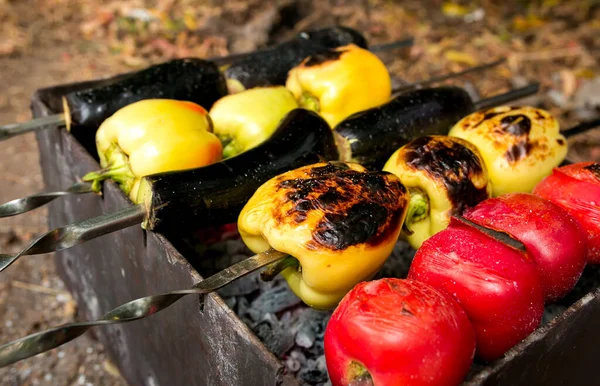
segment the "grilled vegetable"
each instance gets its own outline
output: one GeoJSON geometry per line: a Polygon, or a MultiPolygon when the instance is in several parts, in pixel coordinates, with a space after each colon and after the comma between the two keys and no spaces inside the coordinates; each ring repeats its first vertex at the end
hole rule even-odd
{"type": "Polygon", "coordinates": [[[102,122],[127,105],[145,99],[171,99],[194,102],[207,109],[211,107],[215,101],[227,94],[227,88],[225,80],[215,63],[198,59],[177,59],[147,68],[143,70],[122,75],[104,80],[90,88],[70,93],[64,97],[63,104],[67,121],[67,127],[87,149],[93,149],[96,131],[102,122]]]}
{"type": "Polygon", "coordinates": [[[261,252],[271,247],[291,256],[283,266],[282,274],[296,295],[311,307],[322,309],[332,309],[356,283],[369,278],[377,271],[390,254],[397,240],[408,203],[408,192],[395,175],[385,172],[367,172],[361,165],[348,163],[319,163],[290,171],[271,179],[260,187],[248,202],[239,216],[238,229],[246,245],[255,252],[261,252]]]}
{"type": "Polygon", "coordinates": [[[390,278],[358,284],[341,302],[329,320],[325,334],[325,353],[329,376],[333,386],[360,385],[385,385],[420,386],[426,385],[457,386],[462,382],[471,365],[475,349],[475,337],[473,328],[464,311],[450,296],[418,281],[394,279],[390,278]]]}
{"type": "Polygon", "coordinates": [[[485,165],[479,151],[471,144],[461,139],[447,136],[424,136],[410,142],[396,151],[382,169],[397,175],[408,189],[411,197],[407,217],[403,226],[403,235],[414,248],[419,248],[425,240],[448,226],[451,216],[462,214],[464,210],[490,197],[492,188],[489,182],[485,165]]]}
{"type": "Polygon", "coordinates": [[[391,79],[386,67],[376,55],[367,50],[351,44],[335,48],[312,55],[303,60],[301,64],[295,67],[290,71],[287,79],[286,86],[294,95],[299,102],[301,106],[318,112],[333,127],[351,114],[384,104],[389,101],[391,94],[391,79]]]}
{"type": "Polygon", "coordinates": [[[567,143],[565,137],[560,134],[558,121],[544,110],[530,107],[513,107],[503,106],[476,112],[462,119],[451,129],[449,135],[462,138],[474,144],[480,151],[486,163],[493,188],[493,196],[513,192],[530,192],[537,183],[563,161],[567,152],[567,143]]]}
{"type": "Polygon", "coordinates": [[[210,226],[212,227],[235,222],[243,207],[259,186],[271,178],[289,170],[320,161],[337,159],[338,155],[330,129],[326,122],[315,113],[302,109],[295,109],[287,115],[270,138],[258,146],[232,158],[205,167],[177,172],[160,173],[144,177],[141,182],[138,197],[138,202],[144,203],[148,214],[143,225],[145,229],[161,233],[183,229],[197,229],[210,226]]]}
{"type": "Polygon", "coordinates": [[[463,117],[473,112],[475,107],[468,93],[461,88],[455,87],[441,87],[437,88],[421,89],[400,95],[384,105],[354,114],[338,124],[334,130],[343,161],[356,162],[370,169],[381,169],[390,156],[399,148],[412,140],[425,135],[446,135],[451,127],[463,117]]]}
{"type": "Polygon", "coordinates": [[[588,261],[593,264],[600,264],[600,162],[581,162],[554,169],[551,174],[540,182],[533,190],[534,194],[547,199],[563,207],[572,215],[577,218],[587,234],[588,254],[588,261]]]}
{"type": "Polygon", "coordinates": [[[231,95],[225,96],[215,103],[210,112],[214,127],[214,132],[224,144],[223,154],[224,158],[231,157],[256,146],[265,140],[271,135],[285,115],[298,106],[291,92],[282,86],[275,87],[255,88],[231,95]]]}
{"type": "Polygon", "coordinates": [[[587,259],[587,238],[583,229],[577,220],[564,209],[548,200],[527,193],[513,193],[483,201],[473,208],[466,211],[464,217],[483,226],[503,231],[518,239],[525,245],[534,258],[541,277],[545,298],[547,303],[560,299],[573,289],[584,269],[587,259]]]}
{"type": "Polygon", "coordinates": [[[485,228],[470,222],[453,218],[449,226],[426,241],[416,253],[407,278],[421,281],[449,294],[463,307],[475,329],[477,345],[477,355],[481,358],[489,361],[500,357],[507,350],[523,339],[536,329],[541,320],[544,306],[544,296],[537,268],[532,257],[523,244],[504,233],[485,228]]]}
{"type": "Polygon", "coordinates": [[[137,198],[137,192],[141,177],[161,172],[194,168],[204,166],[221,160],[222,146],[219,140],[212,132],[211,123],[206,110],[200,106],[190,102],[162,99],[150,99],[133,103],[121,109],[102,124],[97,132],[97,149],[103,171],[89,173],[83,177],[83,181],[93,181],[99,190],[99,181],[110,178],[119,184],[121,188],[134,202],[137,198]]]}
{"type": "Polygon", "coordinates": [[[284,85],[289,71],[307,57],[321,51],[349,44],[355,44],[360,47],[367,48],[367,41],[360,33],[350,28],[336,26],[312,31],[302,32],[294,39],[265,50],[247,56],[243,59],[234,63],[226,68],[225,73],[230,89],[239,91],[255,87],[275,85],[284,85]]]}

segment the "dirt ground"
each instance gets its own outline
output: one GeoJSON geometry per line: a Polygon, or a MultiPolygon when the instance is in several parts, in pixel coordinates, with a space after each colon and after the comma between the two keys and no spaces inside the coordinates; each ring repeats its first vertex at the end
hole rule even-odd
{"type": "MultiPolygon", "coordinates": [[[[188,1],[162,0],[150,2],[133,1],[39,0],[0,1],[0,124],[26,120],[30,117],[29,100],[34,91],[41,87],[113,74],[175,57],[188,56],[207,57],[255,49],[285,38],[302,29],[341,23],[362,30],[372,42],[384,42],[410,35],[416,37],[416,45],[400,59],[389,53],[384,57],[392,72],[401,78],[411,81],[503,57],[508,60],[503,66],[453,82],[481,95],[493,94],[534,80],[541,83],[543,91],[523,102],[546,108],[558,117],[565,128],[585,119],[597,117],[600,111],[600,75],[598,71],[600,54],[600,7],[596,1],[570,1],[516,2],[495,7],[492,2],[458,3],[435,1],[388,2],[383,0],[314,2],[301,0],[265,3],[258,1],[188,1]]],[[[77,307],[56,274],[51,256],[35,256],[21,259],[0,276],[0,343],[5,343],[36,331],[77,319],[77,307]]],[[[102,346],[87,335],[58,349],[0,370],[0,385],[126,385],[117,369],[104,354],[102,346]]],[[[43,190],[37,146],[32,133],[0,143],[0,203],[43,190]]],[[[35,237],[47,230],[45,209],[39,209],[25,215],[0,220],[0,246],[3,253],[16,253],[35,237]]],[[[572,138],[569,158],[575,161],[600,159],[599,131],[572,138]]]]}

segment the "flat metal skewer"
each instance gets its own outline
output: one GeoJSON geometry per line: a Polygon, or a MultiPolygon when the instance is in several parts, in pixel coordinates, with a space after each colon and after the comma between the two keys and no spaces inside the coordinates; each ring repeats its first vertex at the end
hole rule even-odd
{"type": "MultiPolygon", "coordinates": [[[[118,211],[55,229],[47,233],[33,242],[26,248],[16,255],[0,254],[0,272],[4,270],[17,259],[24,255],[42,254],[65,249],[82,243],[111,232],[119,230],[132,225],[141,223],[144,219],[146,212],[145,208],[141,205],[136,205],[131,207],[122,209],[118,211]]],[[[520,89],[512,90],[506,93],[481,100],[479,103],[486,105],[488,100],[503,101],[509,96],[513,99],[519,98],[536,92],[540,85],[530,85],[520,89]]]]}
{"type": "Polygon", "coordinates": [[[245,259],[201,281],[190,289],[170,292],[136,299],[122,305],[108,312],[98,320],[66,324],[45,331],[39,332],[0,346],[0,368],[58,347],[80,336],[89,329],[95,326],[125,323],[141,319],[154,314],[168,307],[186,295],[195,294],[207,294],[215,291],[247,274],[286,257],[284,253],[270,249],[264,252],[245,259]]]}
{"type": "Polygon", "coordinates": [[[431,84],[443,81],[453,78],[458,77],[472,73],[481,71],[498,66],[507,60],[503,58],[504,59],[500,59],[480,65],[471,67],[461,71],[456,72],[452,72],[437,76],[435,76],[425,80],[408,84],[394,89],[392,91],[393,94],[408,92],[413,90],[418,89],[431,84]]]}
{"type": "Polygon", "coordinates": [[[49,127],[58,125],[62,126],[66,124],[66,119],[64,113],[59,113],[34,119],[21,123],[13,123],[0,126],[0,141],[2,141],[18,135],[37,130],[47,126],[49,127]]]}
{"type": "Polygon", "coordinates": [[[588,131],[599,126],[600,126],[600,117],[592,120],[582,122],[575,126],[569,129],[563,130],[560,132],[567,138],[571,137],[588,131]]]}
{"type": "MultiPolygon", "coordinates": [[[[395,41],[374,45],[368,48],[371,52],[375,53],[387,51],[409,47],[414,44],[414,37],[409,36],[395,41]]],[[[229,64],[237,60],[244,59],[254,54],[262,52],[260,51],[251,51],[253,52],[248,52],[232,54],[226,56],[209,58],[207,60],[215,62],[216,64],[220,66],[229,64]]],[[[270,49],[268,46],[266,50],[270,49]]]]}
{"type": "MultiPolygon", "coordinates": [[[[0,218],[8,217],[24,213],[30,211],[46,204],[57,198],[70,194],[80,194],[92,192],[91,186],[86,183],[79,183],[71,186],[62,191],[43,193],[12,200],[12,201],[0,205],[0,218]]],[[[461,76],[466,74],[485,70],[503,63],[505,59],[501,59],[481,65],[469,68],[463,71],[445,74],[409,84],[393,90],[393,93],[405,92],[413,90],[429,84],[461,76]]],[[[57,117],[63,115],[55,115],[51,117],[57,117]]],[[[38,121],[36,120],[30,122],[38,121]]]]}
{"type": "Polygon", "coordinates": [[[83,194],[93,192],[92,186],[92,182],[82,182],[74,184],[62,191],[57,191],[37,194],[13,200],[0,205],[0,218],[13,216],[33,210],[50,202],[59,197],[72,194],[83,194]]]}
{"type": "Polygon", "coordinates": [[[146,211],[143,205],[135,205],[121,209],[117,211],[99,216],[94,218],[88,219],[51,230],[34,241],[31,244],[16,255],[0,254],[0,272],[1,272],[22,256],[48,253],[67,249],[112,232],[142,223],[146,214],[146,211]]]}
{"type": "MultiPolygon", "coordinates": [[[[34,119],[21,123],[13,123],[5,125],[0,125],[0,141],[2,141],[18,135],[48,127],[55,126],[62,126],[66,124],[67,119],[63,113],[52,115],[34,119]]],[[[386,51],[410,46],[415,43],[413,36],[400,40],[378,45],[375,45],[370,48],[371,51],[376,52],[386,51]]],[[[255,51],[253,52],[231,55],[224,57],[209,59],[220,65],[230,63],[236,60],[244,58],[261,51],[255,51]]]]}

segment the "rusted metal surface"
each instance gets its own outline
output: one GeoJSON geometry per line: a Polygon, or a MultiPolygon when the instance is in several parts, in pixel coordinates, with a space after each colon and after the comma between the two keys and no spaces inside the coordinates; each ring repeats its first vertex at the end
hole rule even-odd
{"type": "MultiPolygon", "coordinates": [[[[95,329],[95,333],[131,385],[264,385],[295,384],[283,374],[283,366],[262,344],[216,294],[206,296],[204,307],[201,312],[198,296],[183,299],[168,310],[141,321],[129,324],[95,329]]],[[[150,233],[144,238],[143,230],[138,225],[58,253],[55,257],[58,271],[78,302],[82,319],[98,318],[104,312],[122,303],[138,297],[170,290],[187,288],[201,280],[201,276],[173,246],[162,236],[150,233]]],[[[37,133],[46,190],[57,189],[70,185],[87,172],[99,169],[99,165],[64,129],[50,128],[37,133]]],[[[102,196],[90,195],[65,197],[49,204],[49,227],[55,227],[115,210],[131,204],[114,183],[107,183],[102,196]]],[[[52,90],[41,90],[35,95],[32,106],[35,117],[48,114],[47,104],[56,112],[57,104],[52,90]]],[[[35,258],[52,258],[47,256],[35,258]]]]}
{"type": "MultiPolygon", "coordinates": [[[[167,386],[174,385],[297,385],[296,381],[285,375],[283,365],[265,347],[239,318],[226,306],[218,295],[208,295],[202,311],[198,297],[184,299],[164,312],[138,322],[95,329],[95,333],[131,385],[167,386]]],[[[57,270],[78,301],[82,318],[97,318],[105,311],[134,298],[169,290],[187,288],[200,280],[201,276],[164,236],[148,233],[145,238],[141,227],[135,226],[56,254],[57,270]]],[[[585,296],[552,322],[534,333],[510,351],[503,359],[484,367],[465,381],[465,386],[566,385],[600,385],[600,376],[596,370],[600,351],[600,290],[585,296]]],[[[64,129],[51,128],[38,133],[44,181],[48,190],[61,189],[77,181],[78,176],[99,168],[97,161],[64,129]]],[[[130,204],[115,184],[108,182],[102,197],[93,195],[67,196],[49,204],[49,224],[51,228],[116,210],[130,204]]],[[[56,96],[79,85],[42,90],[35,95],[32,106],[36,117],[60,110],[60,101],[56,96]]]]}

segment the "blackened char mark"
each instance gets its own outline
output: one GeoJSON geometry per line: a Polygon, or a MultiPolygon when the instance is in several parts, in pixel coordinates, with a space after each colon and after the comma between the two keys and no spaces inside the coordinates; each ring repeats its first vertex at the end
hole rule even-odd
{"type": "Polygon", "coordinates": [[[507,109],[492,108],[492,109],[486,111],[482,119],[477,124],[472,127],[474,129],[476,128],[486,121],[495,117],[517,109],[520,107],[518,107],[512,106],[507,109]]]}
{"type": "Polygon", "coordinates": [[[531,130],[531,122],[530,118],[525,115],[519,114],[517,115],[512,115],[502,118],[500,122],[501,124],[500,128],[504,131],[514,136],[528,136],[531,130]]]}
{"type": "Polygon", "coordinates": [[[273,212],[278,222],[287,223],[298,226],[305,222],[311,211],[317,211],[321,216],[314,227],[312,240],[307,243],[309,249],[327,248],[333,250],[342,250],[357,244],[376,245],[388,237],[400,224],[401,217],[406,210],[407,193],[406,188],[396,179],[386,172],[362,172],[351,169],[344,163],[330,163],[309,170],[304,178],[296,178],[279,182],[278,189],[286,189],[285,200],[281,206],[291,203],[291,210],[282,210],[276,207],[273,212]]]}
{"type": "Polygon", "coordinates": [[[599,181],[600,179],[600,163],[594,163],[583,168],[587,170],[589,170],[599,181]]]}
{"type": "Polygon", "coordinates": [[[468,148],[448,137],[437,138],[426,136],[413,141],[407,146],[404,160],[412,168],[425,171],[435,180],[441,181],[447,189],[449,199],[453,205],[453,215],[460,214],[467,208],[474,206],[488,197],[486,186],[478,188],[473,184],[473,179],[483,174],[483,168],[479,157],[468,148]]]}
{"type": "Polygon", "coordinates": [[[334,250],[343,250],[350,246],[373,241],[372,238],[377,235],[381,224],[387,224],[389,213],[387,208],[381,204],[360,202],[352,205],[345,213],[326,213],[323,219],[319,222],[315,231],[313,231],[313,237],[318,245],[324,245],[334,250]]]}
{"type": "Polygon", "coordinates": [[[347,50],[330,50],[326,51],[320,52],[319,53],[311,55],[308,59],[303,65],[305,67],[310,67],[320,65],[326,62],[330,61],[339,60],[340,56],[347,50]]]}
{"type": "Polygon", "coordinates": [[[504,155],[507,161],[512,164],[516,162],[530,154],[533,149],[533,144],[527,140],[522,140],[518,142],[513,145],[506,151],[504,155]]]}

